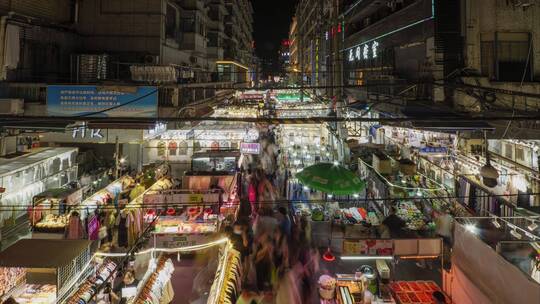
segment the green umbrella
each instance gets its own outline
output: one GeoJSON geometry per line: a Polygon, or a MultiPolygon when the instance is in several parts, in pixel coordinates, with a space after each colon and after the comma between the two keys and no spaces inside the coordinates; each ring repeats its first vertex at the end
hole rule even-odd
{"type": "Polygon", "coordinates": [[[305,168],[300,172],[296,174],[296,178],[304,185],[313,189],[321,191],[329,194],[340,195],[347,195],[356,194],[362,191],[365,187],[365,182],[360,179],[357,175],[346,168],[340,165],[328,163],[319,163],[305,168]]]}

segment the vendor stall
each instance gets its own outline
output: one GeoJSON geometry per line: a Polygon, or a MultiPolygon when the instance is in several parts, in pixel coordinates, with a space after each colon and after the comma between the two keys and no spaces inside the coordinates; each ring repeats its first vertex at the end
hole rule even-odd
{"type": "Polygon", "coordinates": [[[231,304],[235,303],[240,294],[242,279],[242,266],[240,253],[231,247],[233,246],[229,243],[224,247],[219,259],[219,263],[215,278],[208,297],[207,304],[231,304]]]}
{"type": "Polygon", "coordinates": [[[82,189],[60,188],[54,188],[56,189],[51,189],[34,196],[32,206],[29,211],[29,215],[30,223],[33,227],[34,234],[37,232],[43,232],[47,233],[52,232],[58,232],[63,234],[67,224],[70,210],[71,210],[81,203],[82,197],[82,189]]]}
{"type": "Polygon", "coordinates": [[[105,260],[93,261],[90,266],[88,275],[86,279],[78,282],[78,287],[70,291],[70,296],[66,299],[66,304],[71,304],[88,303],[91,298],[95,296],[97,288],[103,284],[104,282],[108,282],[112,284],[113,279],[111,275],[115,270],[117,264],[113,261],[106,259],[105,260]]]}
{"type": "Polygon", "coordinates": [[[55,240],[33,239],[24,239],[19,241],[0,253],[0,275],[3,281],[10,280],[9,284],[3,286],[2,294],[2,301],[11,296],[19,303],[23,304],[38,303],[54,303],[63,301],[82,273],[87,271],[90,260],[90,242],[79,240],[55,240]]]}
{"type": "Polygon", "coordinates": [[[170,279],[174,270],[174,266],[171,260],[165,256],[161,256],[156,260],[152,260],[143,278],[137,287],[136,295],[128,300],[128,303],[133,304],[148,304],[171,303],[174,296],[174,291],[172,287],[170,279]]]}
{"type": "Polygon", "coordinates": [[[195,190],[166,190],[144,196],[144,204],[148,211],[146,218],[155,222],[155,228],[153,234],[154,242],[154,246],[160,248],[175,248],[207,243],[214,239],[222,219],[219,214],[219,208],[221,201],[222,191],[218,190],[197,191],[195,190]],[[165,216],[161,216],[155,219],[148,215],[163,213],[168,214],[165,216]]]}
{"type": "Polygon", "coordinates": [[[21,227],[27,227],[27,220],[25,211],[32,203],[32,198],[36,195],[48,189],[61,187],[73,181],[77,181],[77,166],[76,162],[77,152],[77,148],[36,148],[29,153],[13,158],[0,159],[0,185],[4,190],[0,202],[0,206],[14,206],[13,211],[5,211],[0,213],[0,227],[2,227],[2,243],[20,231],[15,226],[21,223],[21,227]]]}
{"type": "MultiPolygon", "coordinates": [[[[433,292],[442,290],[436,282],[441,282],[440,272],[434,270],[420,269],[411,273],[410,268],[412,263],[428,259],[439,262],[442,251],[442,240],[434,238],[429,239],[345,239],[343,247],[343,253],[333,268],[336,272],[334,276],[324,275],[319,279],[319,290],[320,298],[327,303],[361,303],[365,300],[370,299],[372,303],[434,303],[433,292]]],[[[447,303],[451,303],[449,298],[447,303]]]]}

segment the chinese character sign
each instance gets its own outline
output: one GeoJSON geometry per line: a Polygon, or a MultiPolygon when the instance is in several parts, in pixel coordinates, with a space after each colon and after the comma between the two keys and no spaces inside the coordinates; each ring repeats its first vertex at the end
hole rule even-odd
{"type": "Polygon", "coordinates": [[[89,86],[68,86],[52,85],[47,87],[47,107],[48,115],[53,116],[77,116],[100,117],[157,117],[157,112],[158,92],[156,87],[146,86],[119,88],[121,87],[89,86]]]}
{"type": "Polygon", "coordinates": [[[371,42],[365,43],[348,49],[348,58],[349,62],[359,61],[371,59],[374,59],[378,57],[378,50],[379,44],[376,40],[371,42]]]}

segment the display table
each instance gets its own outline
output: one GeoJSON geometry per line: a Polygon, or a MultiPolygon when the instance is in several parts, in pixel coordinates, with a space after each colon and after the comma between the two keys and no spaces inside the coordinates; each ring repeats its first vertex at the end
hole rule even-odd
{"type": "Polygon", "coordinates": [[[217,217],[201,222],[188,222],[180,216],[162,216],[156,220],[156,225],[153,233],[154,237],[155,246],[159,248],[176,248],[207,243],[215,238],[215,234],[218,230],[219,224],[217,217]]]}
{"type": "MultiPolygon", "coordinates": [[[[434,297],[433,299],[432,293],[438,291],[442,291],[439,287],[435,282],[431,281],[396,281],[398,282],[393,282],[388,285],[392,292],[395,296],[399,303],[403,304],[418,303],[436,303],[434,297]]],[[[447,297],[446,303],[451,303],[450,299],[447,297]]]]}

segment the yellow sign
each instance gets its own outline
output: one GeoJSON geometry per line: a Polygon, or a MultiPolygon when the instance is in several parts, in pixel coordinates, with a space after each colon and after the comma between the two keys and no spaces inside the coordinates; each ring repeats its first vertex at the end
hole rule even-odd
{"type": "Polygon", "coordinates": [[[201,194],[190,194],[188,197],[188,202],[191,203],[202,203],[203,201],[203,195],[201,194]]]}

